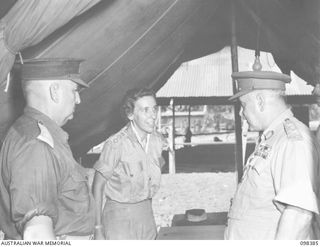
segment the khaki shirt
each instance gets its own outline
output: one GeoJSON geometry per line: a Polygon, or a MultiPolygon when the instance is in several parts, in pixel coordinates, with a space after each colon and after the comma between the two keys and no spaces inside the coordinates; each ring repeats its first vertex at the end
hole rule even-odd
{"type": "Polygon", "coordinates": [[[149,144],[147,154],[139,142],[130,124],[129,124],[117,133],[109,138],[105,144],[99,159],[94,166],[94,169],[102,174],[107,180],[105,191],[107,198],[118,202],[129,203],[133,203],[142,201],[146,199],[152,198],[159,188],[161,175],[161,169],[164,163],[162,155],[162,151],[165,144],[164,139],[161,134],[154,132],[150,134],[149,144]]]}
{"type": "Polygon", "coordinates": [[[84,170],[74,159],[67,141],[69,136],[54,122],[51,119],[35,109],[26,107],[23,115],[12,125],[4,141],[0,155],[0,227],[5,233],[8,238],[17,239],[21,238],[23,232],[24,224],[36,215],[47,215],[53,220],[54,228],[55,235],[87,235],[91,233],[94,225],[94,207],[93,198],[90,194],[86,176],[84,170]]]}
{"type": "Polygon", "coordinates": [[[319,214],[319,184],[320,180],[319,171],[319,164],[320,150],[319,145],[307,127],[294,117],[290,109],[288,109],[277,118],[263,133],[260,141],[257,145],[254,152],[250,156],[244,169],[244,174],[235,194],[228,216],[228,225],[225,235],[227,239],[275,239],[277,228],[281,214],[287,204],[297,207],[319,214]]]}

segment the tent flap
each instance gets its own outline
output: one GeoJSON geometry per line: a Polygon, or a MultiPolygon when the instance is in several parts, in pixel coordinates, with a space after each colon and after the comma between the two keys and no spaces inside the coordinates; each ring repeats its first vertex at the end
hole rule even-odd
{"type": "MultiPolygon", "coordinates": [[[[47,36],[61,26],[65,24],[74,17],[82,13],[96,4],[99,0],[30,0],[26,1],[20,0],[15,4],[5,16],[1,19],[0,34],[0,83],[5,79],[15,60],[15,55],[23,49],[38,43],[47,36]]],[[[3,86],[3,82],[0,86],[3,86]]]]}
{"type": "MultiPolygon", "coordinates": [[[[91,88],[81,91],[82,102],[76,109],[73,119],[64,127],[70,135],[71,146],[76,156],[80,156],[123,126],[124,122],[120,117],[119,110],[121,99],[127,90],[136,87],[151,87],[157,90],[166,82],[182,62],[214,53],[230,45],[231,3],[235,3],[236,33],[238,45],[245,48],[273,53],[275,61],[283,72],[288,74],[292,71],[313,86],[320,81],[320,0],[236,0],[115,0],[101,1],[97,4],[98,0],[18,0],[1,20],[0,45],[0,82],[5,79],[14,61],[16,53],[20,51],[24,59],[39,57],[71,57],[85,59],[81,66],[81,77],[90,84],[91,88]]],[[[21,111],[24,103],[18,86],[20,82],[15,80],[8,93],[3,93],[4,83],[0,84],[0,143],[5,134],[5,130],[21,111]]]]}

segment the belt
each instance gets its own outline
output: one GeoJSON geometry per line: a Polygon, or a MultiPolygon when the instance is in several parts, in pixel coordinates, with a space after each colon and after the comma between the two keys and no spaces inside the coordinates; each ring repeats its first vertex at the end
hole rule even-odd
{"type": "Polygon", "coordinates": [[[108,197],[107,198],[106,203],[115,204],[124,205],[128,205],[128,206],[132,205],[136,205],[143,204],[148,202],[152,202],[152,198],[148,198],[140,201],[134,202],[121,202],[113,200],[108,197]]]}
{"type": "Polygon", "coordinates": [[[64,235],[56,236],[56,239],[59,240],[93,240],[93,234],[89,235],[79,236],[68,235],[64,235]]]}

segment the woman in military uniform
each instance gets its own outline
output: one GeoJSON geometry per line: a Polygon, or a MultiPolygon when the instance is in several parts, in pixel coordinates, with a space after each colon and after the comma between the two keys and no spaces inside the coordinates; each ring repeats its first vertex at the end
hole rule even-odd
{"type": "Polygon", "coordinates": [[[161,153],[164,146],[164,140],[162,136],[154,130],[157,110],[156,100],[153,92],[145,89],[135,89],[128,92],[124,98],[123,107],[123,111],[129,122],[125,127],[107,140],[99,159],[94,166],[95,174],[93,185],[93,192],[97,207],[96,223],[95,228],[95,239],[155,239],[157,234],[155,222],[152,209],[151,201],[158,189],[160,184],[161,168],[164,163],[161,153]],[[104,207],[102,205],[105,197],[106,199],[104,207]]]}

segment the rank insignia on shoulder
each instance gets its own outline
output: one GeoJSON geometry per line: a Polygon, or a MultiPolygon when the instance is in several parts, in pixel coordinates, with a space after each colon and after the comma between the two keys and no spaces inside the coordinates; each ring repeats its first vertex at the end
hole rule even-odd
{"type": "Polygon", "coordinates": [[[104,148],[107,147],[111,148],[113,149],[118,147],[117,143],[118,144],[119,143],[117,138],[111,138],[113,137],[109,138],[104,142],[104,148]]]}
{"type": "Polygon", "coordinates": [[[264,139],[267,140],[271,138],[274,134],[274,132],[275,131],[271,130],[269,131],[264,135],[264,139]]]}
{"type": "Polygon", "coordinates": [[[297,128],[295,124],[292,120],[288,119],[287,118],[284,122],[284,129],[288,138],[294,140],[302,140],[303,138],[301,134],[297,128]]]}
{"type": "Polygon", "coordinates": [[[272,149],[270,145],[264,144],[259,144],[254,152],[254,155],[257,156],[258,156],[264,159],[267,159],[268,156],[271,151],[271,149],[272,149]]]}
{"type": "Polygon", "coordinates": [[[119,140],[120,139],[116,136],[115,136],[111,137],[111,138],[107,140],[107,143],[113,144],[117,144],[119,140]]]}
{"type": "Polygon", "coordinates": [[[109,138],[108,138],[106,142],[114,145],[117,145],[122,142],[120,141],[125,135],[125,133],[121,131],[121,132],[118,133],[114,135],[109,138]]]}

